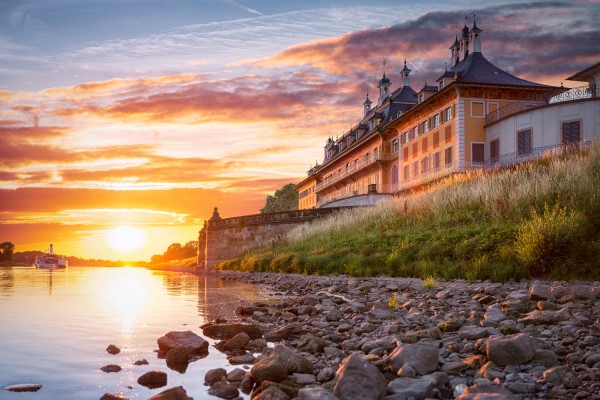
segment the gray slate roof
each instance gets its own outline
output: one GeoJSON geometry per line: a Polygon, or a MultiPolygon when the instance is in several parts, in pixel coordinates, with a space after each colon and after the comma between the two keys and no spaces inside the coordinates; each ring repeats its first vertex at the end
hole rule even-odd
{"type": "Polygon", "coordinates": [[[484,57],[482,53],[476,52],[471,54],[443,74],[438,81],[445,77],[451,77],[458,76],[457,82],[464,83],[472,83],[517,86],[547,88],[551,88],[551,86],[536,83],[519,78],[495,66],[484,57]]]}

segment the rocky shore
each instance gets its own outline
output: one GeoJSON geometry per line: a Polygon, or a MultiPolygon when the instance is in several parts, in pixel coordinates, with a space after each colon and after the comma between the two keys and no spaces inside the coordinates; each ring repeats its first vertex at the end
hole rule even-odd
{"type": "MultiPolygon", "coordinates": [[[[237,310],[239,321],[211,321],[202,327],[204,336],[223,339],[214,347],[227,355],[234,368],[209,370],[204,379],[211,395],[227,399],[241,399],[239,392],[249,394],[252,400],[274,400],[445,399],[600,399],[600,282],[513,282],[505,283],[453,281],[424,285],[421,279],[322,277],[265,273],[209,272],[222,278],[267,286],[274,296],[271,302],[240,305],[237,310]]],[[[185,362],[194,360],[192,354],[181,356],[182,349],[175,355],[185,362]]],[[[185,397],[152,397],[157,399],[188,398],[183,391],[185,397]]]]}

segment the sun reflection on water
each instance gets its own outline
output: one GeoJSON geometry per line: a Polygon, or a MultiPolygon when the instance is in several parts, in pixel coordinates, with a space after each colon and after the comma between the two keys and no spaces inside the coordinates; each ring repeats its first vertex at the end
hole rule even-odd
{"type": "Polygon", "coordinates": [[[136,318],[147,300],[148,295],[147,291],[148,285],[148,279],[147,275],[139,272],[144,272],[131,267],[124,267],[113,281],[109,285],[106,294],[108,302],[117,313],[120,318],[123,335],[129,335],[132,333],[136,318]]]}

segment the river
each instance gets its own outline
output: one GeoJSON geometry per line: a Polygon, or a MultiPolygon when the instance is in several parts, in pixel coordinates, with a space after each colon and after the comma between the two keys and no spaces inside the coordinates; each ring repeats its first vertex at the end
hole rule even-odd
{"type": "Polygon", "coordinates": [[[99,399],[103,393],[108,392],[134,399],[145,399],[169,387],[182,385],[194,399],[216,399],[207,393],[207,387],[203,385],[203,378],[207,370],[220,367],[232,369],[225,356],[213,347],[214,341],[208,338],[210,344],[208,357],[192,363],[184,374],[168,369],[164,360],[156,358],[157,339],[169,331],[191,330],[202,336],[200,325],[216,318],[231,319],[235,317],[234,310],[241,300],[252,302],[266,299],[266,293],[258,287],[188,274],[131,268],[71,267],[65,270],[42,270],[31,268],[0,268],[0,387],[22,383],[42,384],[44,388],[34,393],[15,393],[0,389],[0,399],[99,399]],[[168,372],[168,386],[152,390],[137,384],[138,377],[151,369],[168,372]],[[124,369],[117,373],[104,373],[99,368],[108,364],[118,364],[124,369]],[[110,344],[114,344],[123,350],[118,355],[109,355],[105,349],[110,344]],[[134,361],[146,359],[150,365],[135,366],[134,361]]]}

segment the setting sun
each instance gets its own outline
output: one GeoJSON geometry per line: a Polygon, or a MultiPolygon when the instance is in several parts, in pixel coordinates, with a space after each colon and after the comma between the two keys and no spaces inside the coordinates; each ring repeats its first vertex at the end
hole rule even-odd
{"type": "Polygon", "coordinates": [[[107,237],[107,241],[110,246],[116,250],[123,252],[130,252],[141,248],[145,243],[146,239],[145,234],[141,229],[132,227],[125,225],[108,231],[107,237]]]}

